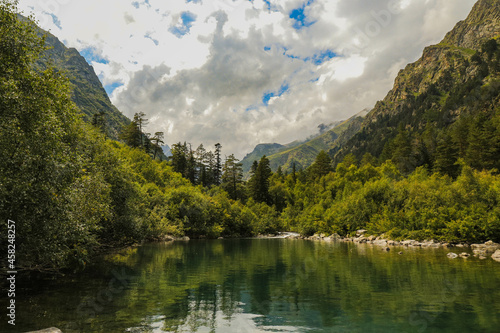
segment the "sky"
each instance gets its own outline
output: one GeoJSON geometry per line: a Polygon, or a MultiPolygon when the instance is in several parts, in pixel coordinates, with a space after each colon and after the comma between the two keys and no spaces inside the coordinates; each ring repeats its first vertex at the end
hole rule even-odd
{"type": "Polygon", "coordinates": [[[115,106],[131,119],[136,112],[144,112],[150,121],[146,132],[164,131],[167,144],[188,141],[196,148],[202,142],[207,149],[219,142],[225,155],[233,153],[240,159],[260,143],[286,143],[304,139],[318,132],[318,125],[328,125],[348,118],[364,109],[371,108],[391,90],[398,71],[421,56],[424,47],[439,42],[457,22],[466,18],[476,0],[188,0],[19,0],[19,9],[26,15],[32,13],[41,27],[55,35],[67,46],[76,48],[94,68],[115,106]]]}

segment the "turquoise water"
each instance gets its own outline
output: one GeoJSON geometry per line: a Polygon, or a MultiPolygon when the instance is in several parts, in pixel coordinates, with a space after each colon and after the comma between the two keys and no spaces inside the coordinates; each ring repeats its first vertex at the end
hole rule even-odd
{"type": "Polygon", "coordinates": [[[76,277],[59,277],[46,280],[18,278],[16,329],[1,324],[2,332],[21,332],[55,326],[66,332],[367,332],[500,332],[500,264],[492,260],[464,259],[447,259],[445,249],[394,248],[386,253],[376,246],[279,239],[245,239],[241,240],[208,240],[146,245],[111,256],[76,277]]]}

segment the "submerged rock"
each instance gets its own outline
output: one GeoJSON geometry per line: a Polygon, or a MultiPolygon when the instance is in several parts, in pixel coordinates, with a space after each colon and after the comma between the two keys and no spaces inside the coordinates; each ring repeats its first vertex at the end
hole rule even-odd
{"type": "Polygon", "coordinates": [[[447,254],[447,257],[451,259],[454,259],[458,257],[459,256],[455,253],[451,252],[447,254]]]}

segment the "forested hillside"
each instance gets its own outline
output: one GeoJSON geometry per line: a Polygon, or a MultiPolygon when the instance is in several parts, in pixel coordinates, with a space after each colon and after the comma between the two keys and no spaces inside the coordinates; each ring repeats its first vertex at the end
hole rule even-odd
{"type": "Polygon", "coordinates": [[[229,199],[227,193],[218,187],[209,188],[195,187],[164,161],[154,160],[144,147],[147,142],[141,133],[137,134],[137,118],[123,131],[133,148],[106,138],[98,126],[93,126],[81,120],[80,111],[73,101],[69,80],[58,70],[50,66],[41,73],[38,63],[45,53],[46,41],[39,37],[37,29],[17,16],[15,4],[9,1],[1,1],[0,8],[0,219],[1,247],[7,248],[7,219],[16,221],[16,267],[31,269],[58,269],[68,267],[84,267],[93,256],[106,248],[120,246],[148,240],[161,239],[166,235],[200,237],[239,236],[256,234],[276,229],[277,220],[267,218],[274,211],[265,205],[258,203],[246,205],[229,199]],[[136,144],[137,138],[143,142],[136,144]]]}
{"type": "Polygon", "coordinates": [[[498,108],[500,97],[500,52],[497,39],[500,35],[500,5],[499,1],[481,0],[474,7],[467,19],[459,23],[439,44],[425,48],[422,58],[401,71],[395,81],[394,87],[383,100],[378,102],[374,109],[369,113],[357,134],[338,151],[329,152],[337,164],[348,154],[353,154],[358,160],[365,154],[371,154],[381,162],[391,159],[404,174],[408,174],[420,166],[456,177],[459,169],[456,162],[461,158],[469,165],[479,169],[500,168],[500,132],[498,132],[498,108]]]}
{"type": "MultiPolygon", "coordinates": [[[[188,143],[173,144],[170,162],[159,158],[164,133],[158,132],[148,139],[142,130],[147,120],[144,113],[138,111],[133,120],[120,129],[122,143],[107,139],[101,121],[85,122],[74,99],[75,94],[65,73],[47,63],[46,42],[32,24],[19,19],[14,1],[1,0],[0,5],[0,217],[0,235],[6,235],[7,219],[17,222],[16,249],[18,266],[30,269],[54,269],[83,266],[104,249],[173,236],[204,238],[249,236],[287,230],[309,235],[316,233],[350,235],[363,227],[370,233],[395,238],[434,239],[451,242],[500,241],[500,88],[499,1],[479,0],[466,22],[461,22],[440,44],[425,49],[423,58],[400,72],[393,89],[365,119],[355,117],[324,137],[342,144],[329,153],[309,142],[315,153],[307,158],[311,166],[302,168],[287,164],[293,154],[282,151],[277,154],[288,154],[273,172],[271,159],[263,156],[251,164],[249,181],[244,182],[242,164],[231,154],[222,153],[222,145],[216,144],[213,152],[201,145],[196,150],[188,143]]],[[[303,151],[298,145],[289,152],[303,151]]],[[[2,248],[8,239],[1,237],[2,248]]]]}
{"type": "Polygon", "coordinates": [[[280,166],[283,171],[291,172],[295,164],[296,170],[308,168],[314,161],[319,152],[323,150],[327,151],[332,150],[336,151],[359,130],[364,115],[367,115],[365,110],[345,121],[338,122],[331,124],[332,128],[327,129],[303,142],[296,141],[287,145],[273,144],[261,144],[256,146],[254,150],[250,154],[246,155],[242,161],[244,175],[248,175],[253,161],[259,160],[265,155],[269,160],[272,171],[277,171],[280,166]]]}

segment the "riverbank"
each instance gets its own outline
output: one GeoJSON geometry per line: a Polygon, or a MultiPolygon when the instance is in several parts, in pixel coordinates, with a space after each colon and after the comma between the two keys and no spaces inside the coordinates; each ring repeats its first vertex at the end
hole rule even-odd
{"type": "Polygon", "coordinates": [[[394,247],[429,248],[449,248],[450,252],[446,255],[451,259],[462,258],[466,259],[472,256],[482,260],[490,258],[500,263],[500,244],[489,241],[482,244],[469,244],[463,243],[455,244],[444,242],[438,242],[434,240],[416,241],[418,240],[409,240],[397,241],[384,238],[384,236],[374,236],[376,235],[365,236],[367,230],[358,230],[355,237],[343,237],[337,234],[329,235],[321,234],[317,234],[308,237],[292,232],[281,232],[275,235],[260,235],[256,237],[259,238],[303,239],[306,240],[331,242],[335,241],[342,242],[350,242],[360,244],[371,244],[379,247],[385,251],[389,251],[394,247]]]}

